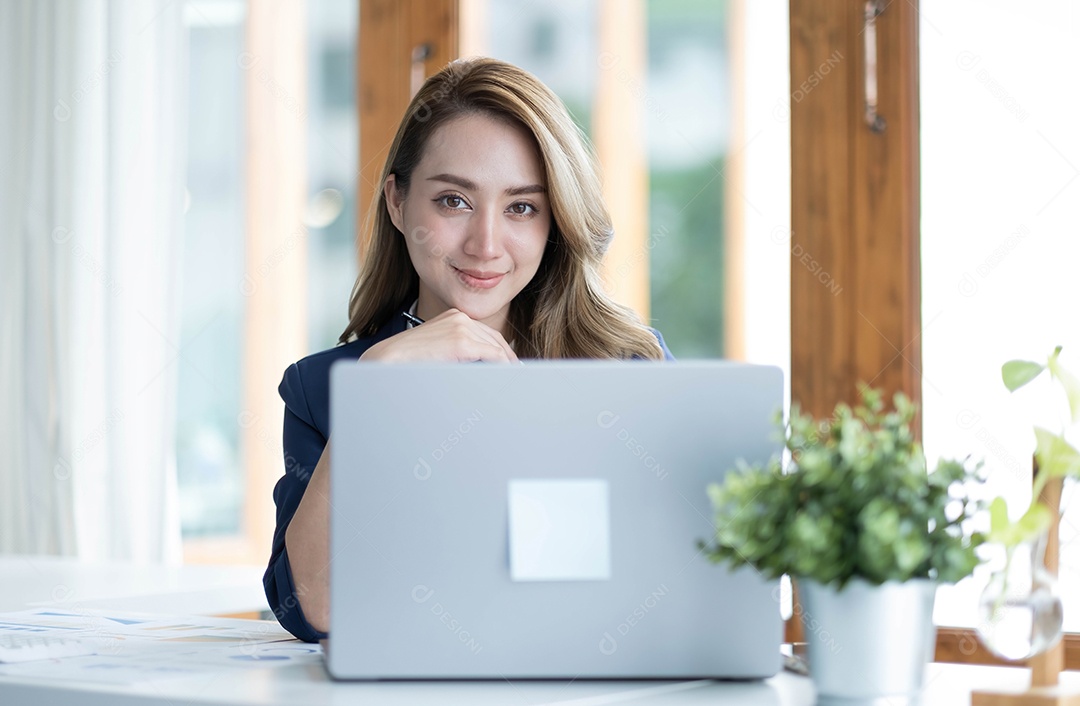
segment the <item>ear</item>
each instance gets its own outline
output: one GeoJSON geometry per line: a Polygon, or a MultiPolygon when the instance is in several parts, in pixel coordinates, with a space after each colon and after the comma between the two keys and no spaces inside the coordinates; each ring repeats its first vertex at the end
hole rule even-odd
{"type": "Polygon", "coordinates": [[[395,174],[389,174],[384,183],[384,196],[390,218],[394,226],[401,232],[405,232],[403,221],[403,206],[405,198],[404,194],[398,187],[395,174]]]}

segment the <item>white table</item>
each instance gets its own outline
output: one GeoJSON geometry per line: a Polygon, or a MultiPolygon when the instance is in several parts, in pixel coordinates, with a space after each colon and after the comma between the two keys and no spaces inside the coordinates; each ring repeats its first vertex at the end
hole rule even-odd
{"type": "MultiPolygon", "coordinates": [[[[48,678],[0,677],[0,705],[165,706],[227,704],[271,706],[289,704],[477,704],[556,704],[584,706],[630,702],[644,706],[666,704],[806,706],[815,703],[811,680],[784,672],[758,683],[622,681],[573,681],[339,683],[329,679],[319,654],[285,667],[253,667],[243,670],[213,671],[193,677],[115,685],[59,682],[48,678]]],[[[175,614],[210,615],[250,612],[266,608],[261,581],[262,567],[142,566],[127,564],[84,564],[73,560],[49,557],[0,556],[0,611],[13,611],[35,606],[60,606],[175,614]]],[[[928,668],[923,706],[970,704],[971,689],[1023,689],[1030,679],[1026,669],[934,664],[928,668]]],[[[1064,673],[1063,683],[1080,691],[1080,673],[1064,673]]]]}
{"type": "Polygon", "coordinates": [[[127,686],[83,685],[19,681],[0,677],[0,703],[40,706],[98,706],[265,705],[290,705],[373,704],[389,706],[420,704],[491,706],[556,704],[582,706],[630,702],[644,706],[667,704],[709,704],[713,706],[760,704],[771,706],[810,706],[814,703],[813,690],[808,679],[784,673],[762,683],[723,683],[705,680],[684,682],[582,681],[449,682],[335,683],[327,677],[319,655],[306,665],[222,673],[200,679],[149,682],[127,686]]]}
{"type": "MultiPolygon", "coordinates": [[[[77,704],[84,706],[162,706],[255,705],[259,706],[373,704],[391,706],[422,704],[485,706],[560,704],[564,706],[599,706],[603,704],[632,703],[642,706],[678,705],[725,706],[760,704],[767,706],[811,706],[815,701],[811,680],[784,672],[761,683],[741,683],[708,681],[668,682],[445,682],[335,683],[328,678],[317,655],[307,664],[275,669],[268,668],[208,675],[204,678],[150,682],[127,686],[82,685],[0,679],[0,704],[54,706],[77,704]]],[[[1030,677],[1026,669],[932,663],[928,668],[922,706],[962,706],[969,703],[972,689],[1024,689],[1030,677]]],[[[1063,684],[1080,691],[1080,672],[1063,673],[1063,684]]]]}
{"type": "Polygon", "coordinates": [[[268,610],[262,583],[263,566],[191,566],[144,565],[129,563],[87,563],[64,557],[24,555],[0,555],[0,612],[20,610],[28,607],[45,605],[126,610],[144,612],[201,615],[224,615],[268,610]]]}

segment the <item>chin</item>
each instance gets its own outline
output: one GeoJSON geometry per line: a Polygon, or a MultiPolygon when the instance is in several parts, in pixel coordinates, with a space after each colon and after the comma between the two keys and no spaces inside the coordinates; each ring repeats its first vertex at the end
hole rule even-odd
{"type": "Polygon", "coordinates": [[[461,304],[454,307],[468,316],[472,319],[478,321],[482,321],[490,318],[496,315],[506,304],[498,306],[487,306],[477,305],[461,304]]]}
{"type": "Polygon", "coordinates": [[[455,308],[464,313],[474,320],[481,321],[488,319],[496,315],[509,305],[510,301],[501,298],[497,301],[493,300],[484,300],[476,301],[469,297],[462,301],[457,301],[450,304],[451,307],[455,308]]]}

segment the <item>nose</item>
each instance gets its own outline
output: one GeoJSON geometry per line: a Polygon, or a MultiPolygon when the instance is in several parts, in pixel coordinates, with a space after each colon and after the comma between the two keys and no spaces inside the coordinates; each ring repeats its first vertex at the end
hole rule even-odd
{"type": "Polygon", "coordinates": [[[492,209],[486,209],[477,212],[470,220],[469,228],[463,249],[466,254],[478,260],[492,260],[498,258],[502,253],[502,238],[499,231],[498,214],[492,209]]]}

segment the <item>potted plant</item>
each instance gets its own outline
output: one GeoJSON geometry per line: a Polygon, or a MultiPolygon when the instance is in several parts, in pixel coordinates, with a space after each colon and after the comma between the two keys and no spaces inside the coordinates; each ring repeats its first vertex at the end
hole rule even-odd
{"type": "Polygon", "coordinates": [[[905,395],[897,394],[888,410],[879,391],[863,386],[858,406],[837,405],[830,420],[816,420],[794,406],[788,424],[782,428],[790,460],[786,465],[776,457],[764,466],[743,466],[728,473],[723,484],[709,486],[717,530],[711,542],[698,542],[713,562],[752,566],[770,580],[789,574],[799,590],[793,613],[805,627],[811,674],[821,697],[867,699],[881,697],[904,699],[920,689],[924,665],[933,655],[932,608],[937,584],[955,582],[971,574],[977,564],[976,549],[984,538],[968,530],[968,521],[978,506],[967,494],[949,492],[961,483],[981,480],[977,471],[955,460],[943,461],[929,474],[925,457],[910,428],[916,407],[905,395]]]}
{"type": "MultiPolygon", "coordinates": [[[[994,498],[990,506],[990,532],[986,540],[1004,548],[1004,566],[993,573],[980,598],[979,635],[985,646],[1000,657],[1010,660],[1027,659],[1053,646],[1061,638],[1063,618],[1061,600],[1057,593],[1056,577],[1044,568],[1044,553],[1051,524],[1057,517],[1058,509],[1046,505],[1043,492],[1048,483],[1061,481],[1065,477],[1080,477],[1080,453],[1065,437],[1068,427],[1080,421],[1080,379],[1063,367],[1059,359],[1062,348],[1058,346],[1048,357],[1046,363],[1020,360],[1007,361],[1002,367],[1002,379],[1009,392],[1016,392],[1046,372],[1065,394],[1068,413],[1061,432],[1055,432],[1040,426],[1034,426],[1035,448],[1034,455],[1039,472],[1034,479],[1032,499],[1022,516],[1014,522],[1009,520],[1006,501],[1001,497],[994,498]]],[[[1051,495],[1056,501],[1061,487],[1051,495]]]]}

